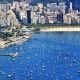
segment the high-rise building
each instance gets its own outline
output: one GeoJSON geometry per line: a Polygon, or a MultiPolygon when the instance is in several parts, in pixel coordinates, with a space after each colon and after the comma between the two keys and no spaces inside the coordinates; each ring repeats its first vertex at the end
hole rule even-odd
{"type": "Polygon", "coordinates": [[[65,6],[66,8],[65,3],[59,3],[59,9],[64,15],[65,13],[65,6]]]}
{"type": "Polygon", "coordinates": [[[59,13],[58,15],[57,13],[57,20],[58,22],[63,23],[63,13],[59,13]]]}
{"type": "Polygon", "coordinates": [[[31,22],[31,11],[29,10],[27,10],[27,23],[30,24],[31,22]]]}
{"type": "Polygon", "coordinates": [[[41,3],[40,3],[36,6],[38,7],[38,11],[42,13],[43,8],[43,4],[41,3]]]}
{"type": "Polygon", "coordinates": [[[77,23],[80,24],[80,16],[77,16],[77,23]]]}
{"type": "Polygon", "coordinates": [[[1,2],[0,4],[0,13],[1,11],[1,2]]]}
{"type": "Polygon", "coordinates": [[[45,17],[44,16],[40,16],[39,19],[39,23],[44,24],[45,24],[45,17]]]}
{"type": "Polygon", "coordinates": [[[56,10],[57,12],[57,3],[51,3],[51,10],[55,12],[56,10]]]}
{"type": "Polygon", "coordinates": [[[7,10],[6,8],[6,4],[1,4],[1,9],[5,14],[7,10]]]}
{"type": "Polygon", "coordinates": [[[71,21],[72,19],[70,14],[65,14],[63,17],[64,23],[69,24],[71,24],[71,21]]]}
{"type": "Polygon", "coordinates": [[[49,23],[53,23],[53,16],[48,16],[48,21],[49,23]]]}
{"type": "Polygon", "coordinates": [[[47,8],[51,8],[51,4],[47,4],[46,6],[47,8]]]}
{"type": "Polygon", "coordinates": [[[27,17],[26,13],[27,15],[26,11],[21,11],[20,14],[20,19],[22,20],[22,24],[26,25],[27,23],[27,17]]]}
{"type": "Polygon", "coordinates": [[[10,26],[10,18],[9,17],[5,19],[4,22],[6,26],[10,26]]]}
{"type": "Polygon", "coordinates": [[[16,1],[14,1],[13,4],[13,8],[16,9],[17,12],[19,9],[19,3],[16,1]]]}
{"type": "Polygon", "coordinates": [[[9,2],[7,5],[6,3],[6,8],[7,10],[11,10],[11,4],[9,2]]]}
{"type": "Polygon", "coordinates": [[[31,23],[33,24],[37,24],[38,16],[37,17],[36,12],[32,11],[31,14],[31,23]]]}
{"type": "Polygon", "coordinates": [[[72,6],[72,2],[70,2],[70,10],[73,10],[72,6]]]}

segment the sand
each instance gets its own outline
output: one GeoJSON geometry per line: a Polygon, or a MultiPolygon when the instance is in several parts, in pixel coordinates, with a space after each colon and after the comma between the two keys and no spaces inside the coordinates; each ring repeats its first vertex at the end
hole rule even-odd
{"type": "Polygon", "coordinates": [[[80,28],[78,27],[62,27],[58,28],[49,28],[41,29],[41,32],[50,32],[63,31],[71,31],[69,32],[74,31],[80,31],[80,28]]]}

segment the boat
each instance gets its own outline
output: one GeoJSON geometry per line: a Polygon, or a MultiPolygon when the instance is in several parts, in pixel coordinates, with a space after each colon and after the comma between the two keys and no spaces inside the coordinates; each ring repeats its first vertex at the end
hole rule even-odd
{"type": "Polygon", "coordinates": [[[20,54],[17,52],[16,53],[4,54],[0,54],[0,56],[8,56],[12,57],[16,57],[20,54]]]}

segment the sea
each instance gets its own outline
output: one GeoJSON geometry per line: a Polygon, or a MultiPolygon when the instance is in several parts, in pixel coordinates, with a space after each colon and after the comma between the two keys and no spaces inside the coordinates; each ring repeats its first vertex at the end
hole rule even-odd
{"type": "Polygon", "coordinates": [[[0,50],[0,54],[15,54],[17,51],[19,54],[19,55],[15,57],[7,56],[0,56],[0,80],[80,80],[80,32],[39,32],[41,33],[36,33],[32,35],[31,39],[21,44],[17,45],[13,45],[4,49],[0,50]]]}

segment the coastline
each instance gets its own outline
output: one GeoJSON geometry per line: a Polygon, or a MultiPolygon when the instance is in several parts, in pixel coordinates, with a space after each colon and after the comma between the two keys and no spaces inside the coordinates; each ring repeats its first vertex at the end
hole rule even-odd
{"type": "Polygon", "coordinates": [[[12,38],[11,41],[6,41],[0,40],[0,49],[4,49],[14,44],[18,44],[19,45],[24,42],[29,40],[31,36],[32,35],[27,35],[29,36],[23,36],[12,38]]]}
{"type": "Polygon", "coordinates": [[[40,30],[40,32],[76,32],[74,31],[79,32],[80,32],[80,27],[56,27],[58,28],[54,27],[53,28],[49,27],[51,28],[45,28],[40,30]]]}
{"type": "MultiPolygon", "coordinates": [[[[0,49],[5,49],[5,48],[10,46],[14,44],[18,44],[18,45],[30,39],[31,37],[31,35],[26,35],[28,36],[23,36],[13,37],[9,39],[11,40],[7,41],[0,40],[0,49]]],[[[40,32],[80,32],[80,27],[44,27],[46,28],[42,28],[41,27],[40,32]]]]}

